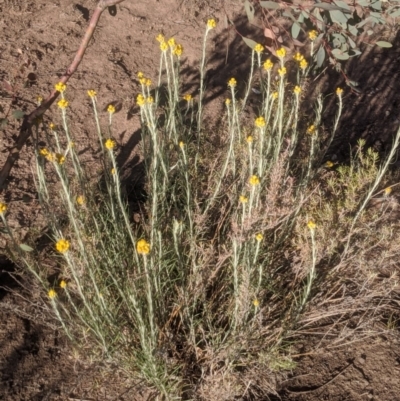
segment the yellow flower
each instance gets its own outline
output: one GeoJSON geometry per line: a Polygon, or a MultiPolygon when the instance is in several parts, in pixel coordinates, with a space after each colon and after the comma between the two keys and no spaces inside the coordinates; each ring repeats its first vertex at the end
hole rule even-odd
{"type": "Polygon", "coordinates": [[[266,123],[264,117],[261,116],[259,117],[255,120],[255,126],[259,128],[261,128],[265,127],[266,123]]]}
{"type": "Polygon", "coordinates": [[[208,19],[207,24],[207,28],[210,30],[215,28],[216,27],[216,23],[215,19],[208,19]]]}
{"type": "Polygon", "coordinates": [[[263,66],[264,70],[269,71],[272,69],[273,65],[272,61],[269,59],[268,59],[264,62],[263,66]]]}
{"type": "Polygon", "coordinates": [[[64,83],[60,82],[55,85],[56,92],[57,91],[61,93],[63,93],[66,89],[66,85],[64,83]]]}
{"type": "Polygon", "coordinates": [[[87,93],[90,98],[92,98],[96,97],[97,94],[95,90],[88,90],[87,93]]]}
{"type": "Polygon", "coordinates": [[[108,138],[105,142],[105,146],[108,150],[112,150],[114,148],[116,144],[114,140],[110,138],[108,138]]]}
{"type": "Polygon", "coordinates": [[[57,104],[60,109],[66,109],[64,108],[68,107],[69,103],[67,100],[63,99],[59,100],[57,104]]]}
{"type": "Polygon", "coordinates": [[[137,97],[136,101],[137,103],[140,107],[144,106],[145,102],[145,99],[142,94],[139,94],[137,97]]]}
{"type": "Polygon", "coordinates": [[[259,233],[255,235],[255,239],[259,242],[263,240],[263,238],[264,238],[262,233],[259,233]]]}
{"type": "Polygon", "coordinates": [[[262,45],[257,43],[254,48],[255,49],[253,50],[259,54],[264,50],[264,47],[262,45]]]}
{"type": "Polygon", "coordinates": [[[237,82],[235,78],[231,78],[228,82],[228,86],[231,86],[229,87],[234,88],[237,84],[237,82]]]}
{"type": "Polygon", "coordinates": [[[82,195],[78,195],[76,198],[76,203],[81,206],[85,203],[85,197],[82,195]]]}
{"type": "Polygon", "coordinates": [[[282,47],[276,51],[276,53],[277,57],[283,59],[286,55],[286,51],[284,47],[282,47]]]}
{"type": "Polygon", "coordinates": [[[182,150],[183,149],[185,144],[183,143],[185,142],[181,141],[179,142],[179,146],[182,150]]]}
{"type": "Polygon", "coordinates": [[[75,144],[72,140],[69,144],[70,149],[71,148],[74,148],[75,146],[75,144]]]}
{"type": "Polygon", "coordinates": [[[48,154],[44,157],[50,162],[54,162],[56,159],[56,157],[54,153],[50,152],[48,152],[48,154]]]}
{"type": "MultiPolygon", "coordinates": [[[[160,33],[156,38],[156,40],[160,43],[161,43],[165,42],[165,38],[163,34],[160,33]]],[[[141,78],[139,75],[138,73],[138,77],[141,78]]]]}
{"type": "Polygon", "coordinates": [[[38,105],[41,105],[43,101],[43,97],[39,95],[38,97],[37,95],[37,101],[38,105]]]}
{"type": "Polygon", "coordinates": [[[107,110],[110,114],[114,114],[116,110],[114,105],[110,104],[109,106],[108,104],[107,110]]]}
{"type": "Polygon", "coordinates": [[[248,202],[248,198],[246,196],[242,195],[239,196],[239,201],[243,204],[247,203],[248,202]]]}
{"type": "Polygon", "coordinates": [[[286,67],[282,67],[278,69],[278,73],[282,78],[286,73],[287,72],[286,67]]]}
{"type": "Polygon", "coordinates": [[[228,107],[230,105],[231,101],[228,97],[225,101],[225,103],[228,107]]]}
{"type": "Polygon", "coordinates": [[[140,79],[144,77],[144,76],[143,72],[138,71],[140,72],[137,73],[137,77],[140,79]]]}
{"type": "Polygon", "coordinates": [[[332,161],[328,161],[325,163],[325,167],[330,168],[331,168],[335,165],[334,164],[332,161]]]}
{"type": "Polygon", "coordinates": [[[7,205],[4,203],[0,202],[0,215],[2,215],[6,212],[7,208],[7,205]]]}
{"type": "Polygon", "coordinates": [[[70,243],[68,240],[64,239],[59,239],[55,245],[57,251],[61,253],[64,253],[68,251],[70,247],[70,243]]]}
{"type": "Polygon", "coordinates": [[[115,168],[112,168],[110,171],[111,175],[114,175],[116,172],[115,168]]]}
{"type": "Polygon", "coordinates": [[[174,49],[173,54],[178,57],[180,57],[182,55],[183,51],[183,46],[181,44],[177,44],[175,48],[174,49]]]}
{"type": "Polygon", "coordinates": [[[190,94],[185,94],[183,97],[183,99],[187,101],[188,102],[190,102],[192,99],[192,95],[190,94]]]}
{"type": "Polygon", "coordinates": [[[146,255],[150,253],[150,245],[145,239],[141,239],[137,242],[137,246],[136,246],[138,254],[146,255]]]}
{"type": "Polygon", "coordinates": [[[254,299],[253,302],[254,307],[256,307],[256,309],[259,305],[260,304],[258,300],[256,299],[254,299]]]}
{"type": "Polygon", "coordinates": [[[246,139],[247,143],[250,144],[253,142],[253,138],[250,134],[246,139]]]}
{"type": "Polygon", "coordinates": [[[52,122],[49,123],[49,128],[52,130],[54,130],[55,126],[56,125],[52,122]]]}
{"type": "Polygon", "coordinates": [[[316,224],[311,220],[309,221],[308,221],[307,225],[310,230],[314,230],[316,228],[316,224]]]}
{"type": "Polygon", "coordinates": [[[315,30],[311,30],[308,34],[309,39],[312,41],[313,41],[317,38],[318,34],[319,33],[315,30]]]}
{"type": "Polygon", "coordinates": [[[307,129],[307,133],[311,135],[313,135],[316,131],[316,127],[313,125],[309,126],[307,129]]]}
{"type": "Polygon", "coordinates": [[[145,81],[145,85],[148,87],[150,87],[152,83],[151,79],[146,79],[145,81]]]}
{"type": "Polygon", "coordinates": [[[48,292],[48,296],[50,299],[54,299],[57,295],[56,291],[54,289],[50,289],[48,292]]]}
{"type": "Polygon", "coordinates": [[[160,43],[160,50],[164,52],[166,52],[168,49],[168,43],[164,41],[160,43]]]}
{"type": "Polygon", "coordinates": [[[154,100],[152,96],[150,96],[146,98],[146,103],[149,104],[153,104],[154,102],[154,100]]]}
{"type": "Polygon", "coordinates": [[[67,287],[67,282],[65,280],[61,280],[60,285],[61,288],[64,289],[67,287]]]}
{"type": "Polygon", "coordinates": [[[391,191],[392,193],[392,188],[390,187],[388,187],[384,189],[384,195],[386,196],[390,195],[391,191]]]}
{"type": "Polygon", "coordinates": [[[305,70],[307,68],[308,64],[308,62],[304,59],[302,60],[301,60],[299,65],[302,70],[305,70]]]}
{"type": "Polygon", "coordinates": [[[303,59],[304,61],[304,57],[305,56],[301,55],[301,53],[297,52],[293,57],[295,60],[301,62],[303,59]]]}
{"type": "Polygon", "coordinates": [[[271,94],[271,95],[273,99],[277,99],[278,97],[278,92],[276,91],[271,94]]]}
{"type": "Polygon", "coordinates": [[[174,38],[170,38],[168,41],[168,45],[172,48],[175,48],[176,44],[176,42],[174,38]]]}
{"type": "Polygon", "coordinates": [[[48,156],[49,152],[47,149],[48,148],[42,148],[39,150],[39,154],[44,157],[48,156]]]}
{"type": "Polygon", "coordinates": [[[341,97],[342,93],[343,93],[343,89],[339,87],[336,89],[336,92],[337,96],[341,97]]]}
{"type": "Polygon", "coordinates": [[[59,153],[56,153],[55,155],[55,159],[59,165],[62,165],[65,161],[65,156],[59,153]]]}
{"type": "Polygon", "coordinates": [[[256,186],[260,184],[260,182],[258,176],[254,175],[252,175],[249,180],[249,184],[252,186],[256,186]]]}
{"type": "Polygon", "coordinates": [[[140,84],[145,85],[147,80],[145,77],[143,77],[139,78],[139,80],[140,84]]]}
{"type": "Polygon", "coordinates": [[[301,87],[299,86],[295,86],[294,91],[295,94],[297,95],[301,93],[301,87]]]}

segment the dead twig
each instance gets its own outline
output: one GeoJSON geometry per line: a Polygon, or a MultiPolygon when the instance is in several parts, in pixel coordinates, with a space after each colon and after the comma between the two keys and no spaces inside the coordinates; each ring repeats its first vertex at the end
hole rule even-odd
{"type": "MultiPolygon", "coordinates": [[[[27,140],[32,135],[32,126],[37,119],[45,113],[59,96],[59,91],[53,90],[46,100],[43,103],[24,118],[16,144],[10,151],[9,155],[0,173],[0,193],[4,190],[5,183],[15,162],[19,159],[20,152],[27,140]]],[[[82,40],[81,44],[71,64],[59,81],[65,84],[77,69],[83,57],[89,43],[92,37],[101,15],[106,8],[123,2],[125,0],[100,0],[90,20],[89,25],[82,40]]]]}

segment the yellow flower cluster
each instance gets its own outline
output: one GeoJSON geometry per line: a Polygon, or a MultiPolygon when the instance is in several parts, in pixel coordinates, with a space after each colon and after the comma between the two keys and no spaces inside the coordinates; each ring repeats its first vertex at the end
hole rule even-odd
{"type": "Polygon", "coordinates": [[[276,51],[276,56],[281,59],[283,59],[286,55],[286,49],[283,47],[282,47],[276,51]]]}
{"type": "Polygon", "coordinates": [[[64,155],[59,153],[56,153],[54,156],[56,162],[60,165],[62,165],[65,161],[66,159],[64,155]]]}
{"type": "Polygon", "coordinates": [[[268,59],[264,62],[263,66],[264,70],[269,71],[272,69],[273,65],[272,61],[269,59],[268,59]]]}
{"type": "Polygon", "coordinates": [[[343,93],[343,89],[339,87],[336,89],[336,92],[337,96],[341,97],[342,93],[343,93]]]}
{"type": "Polygon", "coordinates": [[[192,95],[190,94],[185,94],[183,97],[183,99],[187,101],[189,103],[192,99],[192,95]]]}
{"type": "Polygon", "coordinates": [[[260,184],[260,181],[258,176],[256,175],[252,175],[249,179],[249,184],[252,186],[256,186],[260,184]]]}
{"type": "Polygon", "coordinates": [[[78,195],[76,198],[76,203],[81,206],[85,203],[85,197],[82,195],[78,195]]]}
{"type": "Polygon", "coordinates": [[[56,126],[54,126],[56,125],[52,122],[49,123],[49,128],[52,130],[54,130],[56,126]]]}
{"type": "Polygon", "coordinates": [[[249,145],[250,144],[253,142],[253,136],[249,135],[246,139],[246,141],[249,145]]]}
{"type": "Polygon", "coordinates": [[[279,76],[283,77],[287,72],[286,67],[282,67],[278,69],[278,72],[279,76]]]}
{"type": "Polygon", "coordinates": [[[225,101],[226,106],[229,106],[231,103],[231,101],[228,97],[225,101]]]}
{"type": "Polygon", "coordinates": [[[276,91],[271,94],[271,95],[273,99],[277,99],[278,97],[278,92],[276,91]]]}
{"type": "Polygon", "coordinates": [[[55,245],[56,250],[61,253],[65,253],[69,250],[70,246],[70,242],[68,240],[64,239],[61,239],[57,241],[55,245]]]}
{"type": "Polygon", "coordinates": [[[391,194],[392,190],[392,188],[390,187],[388,187],[384,189],[384,194],[385,196],[389,196],[391,194]]]}
{"type": "Polygon", "coordinates": [[[257,43],[254,48],[254,51],[259,54],[264,50],[264,47],[262,45],[257,43]]]}
{"type": "Polygon", "coordinates": [[[65,289],[67,286],[67,282],[65,280],[61,280],[60,284],[60,288],[65,289]]]}
{"type": "Polygon", "coordinates": [[[253,302],[253,306],[256,308],[258,308],[260,304],[259,300],[258,299],[254,299],[253,302]]]}
{"type": "Polygon", "coordinates": [[[142,94],[140,94],[137,96],[136,103],[141,107],[145,106],[146,102],[148,104],[150,104],[154,103],[154,100],[152,96],[149,96],[145,98],[142,94]]]}
{"type": "Polygon", "coordinates": [[[293,91],[294,91],[295,94],[298,95],[301,93],[301,87],[297,85],[296,85],[293,91]]]}
{"type": "Polygon", "coordinates": [[[41,105],[43,101],[43,97],[39,95],[37,98],[37,102],[39,106],[41,105]]]}
{"type": "Polygon", "coordinates": [[[315,30],[311,30],[308,34],[309,39],[312,41],[313,41],[317,38],[318,34],[319,33],[315,30]]]}
{"type": "Polygon", "coordinates": [[[230,78],[230,80],[228,82],[228,86],[232,88],[236,87],[237,83],[236,79],[234,78],[230,78]]]}
{"type": "Polygon", "coordinates": [[[107,108],[108,113],[110,114],[114,114],[116,110],[114,105],[110,104],[109,104],[107,108]]]}
{"type": "Polygon", "coordinates": [[[57,104],[59,108],[63,110],[64,109],[68,107],[69,103],[67,100],[63,99],[59,100],[57,104]]]}
{"type": "Polygon", "coordinates": [[[50,289],[48,292],[48,296],[50,299],[54,299],[57,295],[56,291],[54,289],[50,289]]]}
{"type": "Polygon", "coordinates": [[[307,129],[307,133],[311,135],[314,135],[316,131],[316,129],[315,125],[310,125],[307,129]]]}
{"type": "Polygon", "coordinates": [[[260,116],[261,117],[256,118],[255,122],[255,126],[259,128],[261,128],[265,127],[266,123],[264,117],[260,116]]]}
{"type": "Polygon", "coordinates": [[[301,53],[297,52],[296,53],[293,57],[296,61],[301,62],[304,58],[304,57],[301,53]]]}
{"type": "MultiPolygon", "coordinates": [[[[172,37],[167,42],[164,36],[165,35],[159,34],[156,38],[156,39],[160,44],[160,51],[165,52],[170,48],[172,52],[175,56],[179,57],[182,55],[183,51],[183,46],[180,44],[176,43],[175,39],[172,37]]],[[[139,77],[140,80],[144,78],[142,73],[142,77],[139,77]]],[[[145,83],[143,82],[141,81],[141,83],[145,83]]]]}
{"type": "Polygon", "coordinates": [[[245,196],[244,195],[240,195],[239,198],[240,203],[244,204],[248,202],[248,198],[245,196]]]}
{"type": "Polygon", "coordinates": [[[115,147],[116,143],[113,139],[109,138],[105,141],[104,147],[105,145],[106,149],[111,150],[115,147]]]}
{"type": "Polygon", "coordinates": [[[300,61],[300,65],[299,63],[301,69],[304,70],[307,68],[308,64],[308,62],[304,59],[300,61]]]}
{"type": "Polygon", "coordinates": [[[325,167],[330,168],[331,168],[335,165],[334,164],[332,161],[328,161],[325,163],[325,167]]]}
{"type": "Polygon", "coordinates": [[[216,23],[215,19],[208,19],[207,24],[207,28],[210,30],[215,28],[216,27],[216,23]]]}
{"type": "Polygon", "coordinates": [[[136,247],[138,255],[139,254],[146,255],[150,253],[150,243],[149,243],[144,239],[140,239],[137,243],[136,247]]]}
{"type": "Polygon", "coordinates": [[[183,46],[181,44],[177,44],[173,50],[173,54],[178,57],[180,57],[182,55],[183,51],[183,46]]]}
{"type": "Polygon", "coordinates": [[[4,203],[0,202],[0,215],[2,215],[6,212],[7,208],[7,205],[4,203]]]}
{"type": "Polygon", "coordinates": [[[185,143],[182,141],[179,142],[179,147],[182,149],[184,149],[185,143]]]}
{"type": "Polygon", "coordinates": [[[87,93],[90,98],[95,98],[97,94],[96,91],[92,90],[88,90],[87,93]]]}
{"type": "Polygon", "coordinates": [[[255,239],[259,242],[263,240],[263,238],[264,238],[262,233],[259,233],[255,235],[255,239]]]}
{"type": "Polygon", "coordinates": [[[57,91],[61,93],[63,93],[66,89],[66,85],[64,83],[60,82],[55,85],[56,92],[57,91]]]}
{"type": "Polygon", "coordinates": [[[308,221],[307,225],[309,229],[313,231],[316,227],[316,224],[311,220],[309,221],[308,221]]]}

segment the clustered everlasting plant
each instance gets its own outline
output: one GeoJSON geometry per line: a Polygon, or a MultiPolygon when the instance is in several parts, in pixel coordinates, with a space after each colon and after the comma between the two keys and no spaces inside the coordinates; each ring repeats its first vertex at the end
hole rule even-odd
{"type": "MultiPolygon", "coordinates": [[[[207,22],[200,71],[199,96],[181,93],[180,66],[183,47],[172,38],[157,37],[161,52],[159,77],[156,88],[143,72],[136,74],[142,89],[136,100],[142,124],[142,153],[146,168],[145,200],[140,224],[133,224],[121,187],[120,168],[116,160],[117,143],[112,134],[115,106],[108,105],[108,126],[102,129],[97,108],[97,92],[89,89],[102,159],[102,180],[92,183],[80,160],[68,123],[68,101],[65,96],[66,86],[58,83],[63,133],[53,124],[44,128],[49,146],[37,149],[36,164],[38,194],[53,240],[56,281],[48,282],[50,272],[27,244],[20,245],[7,224],[5,203],[0,203],[0,215],[10,235],[15,256],[34,276],[48,297],[51,308],[70,340],[77,345],[90,345],[94,356],[118,362],[122,368],[144,379],[166,399],[196,398],[229,400],[239,396],[256,398],[271,390],[269,375],[273,369],[293,366],[287,343],[297,328],[309,324],[307,306],[322,296],[329,313],[329,302],[353,265],[356,254],[359,260],[375,259],[369,252],[385,242],[392,243],[399,229],[398,225],[388,226],[385,213],[389,207],[390,191],[385,189],[387,203],[382,210],[368,209],[368,203],[387,180],[385,175],[400,138],[398,131],[392,151],[380,167],[375,152],[364,150],[361,142],[349,166],[337,166],[323,156],[337,130],[341,113],[343,89],[336,89],[338,109],[335,121],[323,124],[323,99],[318,97],[315,116],[310,120],[301,115],[302,86],[312,59],[298,52],[294,57],[297,63],[297,83],[287,82],[286,48],[278,48],[275,59],[263,59],[264,48],[258,43],[252,50],[249,83],[243,99],[236,97],[237,78],[232,76],[227,83],[229,96],[224,102],[225,114],[223,122],[212,130],[204,124],[204,81],[207,38],[217,23],[212,19],[207,22]],[[259,79],[262,96],[258,111],[251,125],[242,120],[252,81],[259,79]],[[60,187],[53,188],[48,179],[48,170],[56,172],[60,187]],[[161,107],[160,93],[165,82],[168,101],[161,107]],[[54,211],[54,196],[57,192],[60,208],[54,211]]],[[[357,273],[357,280],[367,289],[365,281],[377,264],[357,273]]]]}

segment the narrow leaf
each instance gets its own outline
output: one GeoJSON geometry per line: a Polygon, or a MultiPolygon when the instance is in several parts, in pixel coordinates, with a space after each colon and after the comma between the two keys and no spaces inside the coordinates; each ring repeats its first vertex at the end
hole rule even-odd
{"type": "Polygon", "coordinates": [[[0,129],[2,129],[6,127],[8,123],[8,119],[6,118],[0,118],[0,129]]]}

